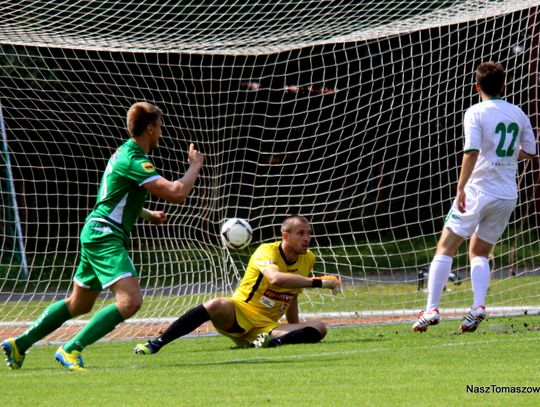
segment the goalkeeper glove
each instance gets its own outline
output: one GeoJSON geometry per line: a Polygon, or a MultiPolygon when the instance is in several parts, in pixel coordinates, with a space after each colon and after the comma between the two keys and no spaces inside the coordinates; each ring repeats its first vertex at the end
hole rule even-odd
{"type": "Polygon", "coordinates": [[[333,294],[338,294],[341,290],[341,283],[340,279],[336,276],[332,275],[325,275],[323,276],[313,277],[313,287],[331,288],[333,294]]]}

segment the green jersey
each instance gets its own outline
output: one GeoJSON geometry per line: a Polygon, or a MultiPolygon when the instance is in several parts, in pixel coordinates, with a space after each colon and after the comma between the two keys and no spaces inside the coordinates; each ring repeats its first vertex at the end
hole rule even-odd
{"type": "Polygon", "coordinates": [[[147,192],[143,185],[161,177],[148,156],[144,152],[131,138],[120,146],[110,159],[103,175],[99,189],[97,201],[92,211],[85,221],[95,221],[107,224],[123,234],[127,238],[137,219],[145,203],[147,196],[147,192]]]}

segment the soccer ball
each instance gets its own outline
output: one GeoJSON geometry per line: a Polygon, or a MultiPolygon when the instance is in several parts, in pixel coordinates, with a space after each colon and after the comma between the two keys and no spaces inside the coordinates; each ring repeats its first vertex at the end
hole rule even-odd
{"type": "Polygon", "coordinates": [[[253,232],[251,227],[247,221],[241,218],[233,218],[226,221],[221,228],[221,238],[224,245],[231,249],[242,249],[248,246],[252,239],[253,232]]]}

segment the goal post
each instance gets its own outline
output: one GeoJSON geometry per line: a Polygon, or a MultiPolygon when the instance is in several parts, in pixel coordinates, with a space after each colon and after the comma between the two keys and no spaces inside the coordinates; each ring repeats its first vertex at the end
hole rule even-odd
{"type": "MultiPolygon", "coordinates": [[[[137,315],[112,333],[109,338],[150,336],[190,308],[213,297],[232,294],[256,245],[276,239],[281,222],[289,214],[302,214],[311,221],[314,232],[312,248],[318,258],[314,273],[337,273],[344,282],[344,293],[336,296],[320,290],[305,290],[300,299],[302,317],[322,316],[337,324],[410,320],[425,305],[426,295],[421,284],[455,191],[463,143],[462,120],[465,110],[479,99],[473,90],[475,68],[484,59],[502,62],[507,70],[506,99],[523,107],[538,127],[538,2],[529,0],[409,1],[284,1],[250,0],[192,5],[185,2],[161,1],[89,2],[74,8],[72,2],[10,2],[0,23],[0,90],[11,173],[2,172],[2,185],[10,185],[11,200],[2,199],[2,215],[17,207],[20,243],[16,246],[26,260],[27,277],[0,274],[0,334],[18,334],[51,302],[67,296],[79,257],[78,232],[95,201],[99,180],[109,157],[126,138],[125,117],[130,104],[144,100],[157,104],[165,111],[162,145],[151,154],[156,166],[168,180],[184,175],[188,144],[193,141],[205,154],[205,164],[191,197],[180,207],[151,199],[148,206],[168,212],[168,223],[160,226],[138,223],[132,235],[132,258],[139,272],[145,303],[137,315]],[[218,233],[223,220],[234,217],[247,219],[255,231],[251,247],[231,252],[223,247],[218,233]]],[[[538,207],[538,159],[520,167],[519,204],[491,259],[493,279],[488,298],[491,313],[504,315],[540,310],[538,207]]],[[[447,316],[462,316],[471,300],[466,244],[454,260],[454,280],[449,282],[441,303],[447,316]]],[[[52,339],[65,339],[90,316],[84,316],[64,326],[52,339]]],[[[0,240],[4,247],[13,236],[2,233],[0,240]]],[[[111,294],[104,292],[99,301],[111,302],[111,294]]]]}
{"type": "Polygon", "coordinates": [[[1,233],[3,243],[0,258],[0,275],[7,279],[11,278],[23,280],[28,277],[28,269],[26,258],[24,241],[16,196],[15,187],[11,167],[11,162],[9,153],[1,103],[0,104],[0,132],[2,139],[2,152],[0,193],[2,197],[1,201],[2,225],[1,233]]]}

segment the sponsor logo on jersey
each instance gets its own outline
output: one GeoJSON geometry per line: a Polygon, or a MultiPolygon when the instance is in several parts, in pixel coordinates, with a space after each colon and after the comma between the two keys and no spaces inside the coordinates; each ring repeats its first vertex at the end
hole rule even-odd
{"type": "Polygon", "coordinates": [[[142,163],[142,168],[147,172],[152,172],[154,171],[154,167],[152,163],[148,162],[144,162],[146,163],[142,163]]]}
{"type": "Polygon", "coordinates": [[[270,299],[288,303],[292,302],[296,297],[296,294],[287,293],[283,292],[278,292],[268,289],[266,289],[263,295],[265,297],[270,299]]]}
{"type": "Polygon", "coordinates": [[[261,304],[268,308],[273,308],[275,304],[275,301],[272,300],[267,297],[263,296],[262,295],[259,301],[261,304]]]}

